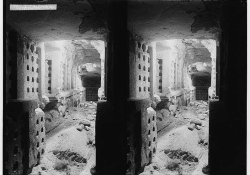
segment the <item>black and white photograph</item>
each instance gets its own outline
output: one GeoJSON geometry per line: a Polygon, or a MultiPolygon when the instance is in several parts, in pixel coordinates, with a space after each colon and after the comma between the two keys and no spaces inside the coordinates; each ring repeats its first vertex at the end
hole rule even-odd
{"type": "Polygon", "coordinates": [[[247,169],[247,23],[247,1],[211,0],[3,0],[1,76],[2,74],[2,125],[2,171],[2,175],[232,175],[247,175],[247,169]]]}

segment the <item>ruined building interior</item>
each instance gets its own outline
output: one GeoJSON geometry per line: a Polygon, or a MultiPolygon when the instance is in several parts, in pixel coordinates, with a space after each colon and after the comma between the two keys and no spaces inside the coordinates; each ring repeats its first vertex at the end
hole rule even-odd
{"type": "Polygon", "coordinates": [[[103,175],[167,175],[242,174],[246,172],[245,150],[246,128],[246,31],[246,2],[210,1],[152,1],[78,0],[5,0],[4,5],[4,38],[3,73],[4,77],[3,106],[3,175],[103,175]],[[44,10],[10,11],[10,4],[57,4],[57,10],[44,10]]]}

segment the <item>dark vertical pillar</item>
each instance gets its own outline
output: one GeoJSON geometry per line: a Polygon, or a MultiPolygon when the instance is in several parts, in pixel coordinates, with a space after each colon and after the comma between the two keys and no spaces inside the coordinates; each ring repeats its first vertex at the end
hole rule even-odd
{"type": "Polygon", "coordinates": [[[128,92],[129,94],[128,85],[128,79],[129,75],[128,73],[129,49],[127,25],[127,1],[111,1],[109,4],[108,27],[109,32],[108,37],[107,45],[108,50],[107,55],[107,68],[108,66],[107,75],[107,87],[108,85],[107,92],[107,97],[108,101],[114,101],[128,98],[128,92]]]}
{"type": "Polygon", "coordinates": [[[36,108],[37,104],[36,100],[13,100],[7,104],[6,109],[6,119],[4,126],[5,133],[4,134],[4,174],[19,175],[25,174],[29,174],[34,166],[40,163],[40,160],[44,153],[45,149],[45,128],[44,126],[45,122],[44,113],[40,110],[36,108]]]}
{"type": "Polygon", "coordinates": [[[219,103],[210,105],[210,156],[209,154],[211,168],[210,174],[216,175],[219,174],[246,174],[246,97],[247,53],[246,45],[247,41],[247,20],[246,22],[247,12],[246,3],[242,2],[223,2],[223,8],[219,11],[221,12],[220,21],[221,32],[220,53],[220,90],[219,103]]]}
{"type": "Polygon", "coordinates": [[[107,44],[106,71],[107,79],[107,102],[99,102],[97,107],[96,124],[96,166],[97,174],[104,175],[126,174],[126,110],[126,103],[128,96],[129,88],[128,60],[129,62],[128,56],[129,52],[128,47],[127,16],[127,1],[114,1],[110,0],[108,4],[108,18],[107,25],[108,29],[107,44]]]}
{"type": "Polygon", "coordinates": [[[216,96],[218,96],[219,98],[220,94],[220,52],[219,41],[216,41],[217,45],[216,43],[216,96]]]}
{"type": "MultiPolygon", "coordinates": [[[[12,30],[11,29],[8,33],[8,41],[7,52],[9,53],[8,56],[7,60],[6,59],[6,53],[5,56],[5,60],[7,61],[9,61],[6,63],[8,66],[8,70],[10,73],[10,77],[9,75],[8,80],[6,77],[6,81],[10,81],[10,88],[8,89],[6,89],[6,93],[10,94],[10,98],[12,99],[16,99],[17,97],[17,54],[18,50],[17,45],[18,35],[16,31],[12,30]]],[[[4,72],[6,72],[6,67],[5,70],[4,72]]],[[[10,100],[9,98],[8,100],[10,100]]]]}
{"type": "Polygon", "coordinates": [[[107,64],[108,66],[107,61],[108,56],[107,52],[108,54],[107,44],[105,41],[105,60],[104,64],[105,62],[104,69],[105,73],[104,82],[104,94],[106,98],[107,96],[107,74],[108,76],[107,72],[108,68],[107,64]]]}

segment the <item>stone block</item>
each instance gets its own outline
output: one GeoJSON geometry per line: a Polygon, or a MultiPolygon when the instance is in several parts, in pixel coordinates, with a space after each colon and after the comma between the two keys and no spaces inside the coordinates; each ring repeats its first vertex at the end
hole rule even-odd
{"type": "Polygon", "coordinates": [[[98,173],[103,174],[106,172],[114,171],[124,169],[120,167],[126,166],[126,154],[124,150],[126,149],[126,138],[125,134],[126,128],[126,123],[122,119],[122,115],[119,110],[115,109],[114,105],[110,102],[100,101],[97,103],[96,124],[96,137],[95,135],[96,141],[96,169],[98,173]]]}
{"type": "Polygon", "coordinates": [[[5,161],[4,168],[5,174],[9,173],[15,175],[28,174],[32,167],[39,163],[41,157],[44,153],[45,149],[45,131],[44,124],[45,120],[44,118],[44,114],[40,108],[37,108],[37,101],[27,100],[16,100],[9,103],[8,102],[5,119],[9,119],[3,124],[5,125],[4,146],[4,163],[5,161]]]}
{"type": "Polygon", "coordinates": [[[156,112],[150,106],[150,100],[144,99],[146,100],[139,100],[129,101],[128,104],[127,109],[129,109],[127,126],[128,130],[127,139],[128,148],[127,153],[127,161],[130,162],[129,172],[132,174],[137,174],[148,164],[152,161],[153,154],[156,152],[157,129],[156,124],[156,112]]]}

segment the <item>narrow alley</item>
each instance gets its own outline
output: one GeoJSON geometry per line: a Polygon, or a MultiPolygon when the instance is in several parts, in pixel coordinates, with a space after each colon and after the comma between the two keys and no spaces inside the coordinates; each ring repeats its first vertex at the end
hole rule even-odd
{"type": "Polygon", "coordinates": [[[246,2],[210,1],[175,1],[121,0],[4,0],[4,10],[3,101],[3,175],[10,175],[202,175],[243,174],[246,169],[245,153],[246,123],[246,97],[247,47],[246,2]]]}
{"type": "MultiPolygon", "coordinates": [[[[87,173],[89,173],[92,168],[94,172],[95,164],[96,160],[95,159],[96,155],[95,146],[95,125],[96,103],[91,101],[83,103],[78,107],[72,107],[68,108],[64,117],[57,117],[53,114],[53,118],[49,117],[45,117],[46,141],[46,145],[45,152],[41,160],[39,165],[34,167],[30,175],[42,174],[43,175],[62,175],[66,174],[77,175],[87,173]]],[[[52,110],[50,112],[59,114],[58,111],[52,110]]]]}
{"type": "Polygon", "coordinates": [[[164,108],[157,112],[157,131],[158,129],[157,138],[158,136],[156,153],[152,160],[152,163],[144,168],[144,172],[139,175],[161,175],[165,174],[170,175],[193,175],[210,174],[206,168],[208,164],[208,157],[209,135],[209,117],[208,106],[207,102],[203,101],[195,101],[186,106],[180,107],[176,109],[170,111],[164,108]],[[170,114],[172,111],[173,115],[170,114]]]}

